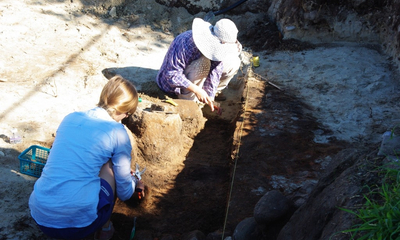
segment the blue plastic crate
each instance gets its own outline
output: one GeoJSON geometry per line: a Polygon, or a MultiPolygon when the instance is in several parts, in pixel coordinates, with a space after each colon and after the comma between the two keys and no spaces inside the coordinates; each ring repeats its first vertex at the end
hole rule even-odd
{"type": "Polygon", "coordinates": [[[33,145],[23,151],[18,157],[20,161],[20,171],[21,173],[36,177],[40,177],[43,169],[47,161],[48,155],[51,149],[36,145],[33,145]]]}

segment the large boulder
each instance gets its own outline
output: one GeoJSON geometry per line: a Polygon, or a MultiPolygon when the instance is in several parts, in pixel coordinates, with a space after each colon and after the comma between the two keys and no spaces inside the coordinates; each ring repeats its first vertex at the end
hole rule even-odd
{"type": "Polygon", "coordinates": [[[236,227],[233,234],[233,239],[236,240],[248,240],[261,239],[262,237],[262,233],[260,229],[259,230],[256,220],[252,216],[241,221],[236,227]]]}
{"type": "Polygon", "coordinates": [[[281,220],[289,211],[291,207],[289,200],[280,192],[276,190],[271,190],[273,191],[268,192],[259,200],[254,209],[254,217],[258,224],[265,225],[281,220]]]}

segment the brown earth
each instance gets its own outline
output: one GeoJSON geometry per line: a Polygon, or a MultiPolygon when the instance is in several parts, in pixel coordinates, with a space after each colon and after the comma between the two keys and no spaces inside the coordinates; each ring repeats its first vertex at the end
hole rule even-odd
{"type": "MultiPolygon", "coordinates": [[[[141,201],[118,202],[112,218],[117,228],[117,234],[114,239],[124,239],[131,231],[134,217],[137,217],[137,235],[141,236],[151,233],[153,238],[160,238],[168,234],[178,239],[184,234],[198,229],[206,234],[214,232],[227,236],[232,234],[237,224],[245,218],[252,216],[254,208],[262,193],[277,188],[271,185],[271,177],[275,175],[283,176],[300,183],[319,178],[322,166],[315,161],[333,155],[344,148],[344,143],[317,144],[313,141],[314,135],[312,131],[321,128],[313,117],[303,113],[303,109],[308,107],[298,99],[252,76],[250,69],[241,102],[242,108],[238,113],[237,122],[231,122],[212,117],[205,111],[205,116],[210,116],[203,129],[195,138],[183,166],[177,163],[158,171],[159,175],[151,175],[152,186],[158,186],[166,182],[172,185],[167,192],[149,188],[149,197],[141,201]],[[254,194],[258,187],[264,189],[258,194],[254,194]],[[169,175],[171,179],[165,179],[165,175],[169,175]],[[299,119],[294,123],[291,119],[299,119]],[[271,135],[264,132],[275,133],[271,135]],[[284,125],[283,130],[279,125],[284,125]],[[281,119],[277,123],[276,118],[281,119]]],[[[294,201],[305,201],[310,185],[305,188],[293,190],[278,188],[281,192],[289,192],[288,198],[294,201]]],[[[276,231],[282,227],[285,221],[277,225],[276,231]]],[[[148,178],[145,174],[144,181],[148,178]]]]}
{"type": "MultiPolygon", "coordinates": [[[[216,232],[229,236],[240,221],[253,215],[254,206],[264,193],[272,189],[279,189],[298,206],[305,202],[324,168],[317,160],[334,155],[346,147],[346,143],[334,139],[328,144],[315,143],[313,130],[320,129],[329,132],[304,110],[312,108],[289,92],[277,89],[245,68],[239,74],[238,81],[246,84],[243,88],[231,87],[227,92],[229,99],[220,103],[225,112],[220,118],[204,109],[204,116],[208,119],[203,127],[195,126],[200,131],[184,144],[183,155],[177,156],[175,161],[156,163],[144,158],[143,151],[134,154],[133,164],[137,162],[148,168],[143,178],[147,186],[147,196],[140,201],[135,198],[126,202],[117,201],[112,220],[117,231],[113,239],[127,239],[133,227],[133,218],[137,217],[136,234],[138,238],[159,239],[168,234],[176,239],[193,230],[199,230],[206,234],[216,232]],[[302,186],[295,189],[287,189],[282,186],[272,186],[277,175],[290,178],[302,186]],[[239,100],[229,94],[237,96],[239,92],[239,100]]],[[[144,100],[160,104],[163,94],[145,87],[138,79],[152,79],[173,35],[159,28],[147,25],[143,16],[138,21],[137,15],[116,20],[107,15],[95,16],[80,10],[84,8],[71,2],[58,5],[49,1],[39,1],[35,4],[28,1],[6,1],[1,7],[1,15],[6,21],[1,32],[3,56],[7,56],[6,62],[1,62],[2,72],[1,80],[3,96],[0,118],[2,161],[2,182],[9,187],[0,193],[4,201],[0,206],[4,217],[10,224],[1,225],[0,239],[45,239],[29,216],[27,201],[36,178],[20,174],[17,156],[30,145],[37,144],[47,147],[51,146],[57,126],[64,116],[74,110],[83,110],[95,105],[100,90],[107,80],[107,70],[112,69],[136,83],[144,100]],[[17,128],[23,137],[23,143],[11,145],[9,141],[11,127],[17,128]],[[133,66],[138,62],[149,63],[144,66],[133,66]],[[125,27],[129,22],[131,29],[125,27]],[[19,11],[19,15],[12,14],[19,11]]],[[[297,51],[311,49],[314,45],[292,40],[284,40],[276,27],[259,20],[254,28],[260,31],[244,35],[242,41],[245,46],[254,51],[269,50],[297,51]]],[[[185,10],[180,9],[182,16],[189,16],[185,10]]],[[[188,19],[182,26],[191,25],[188,19]]],[[[278,223],[277,231],[284,224],[278,223]]]]}

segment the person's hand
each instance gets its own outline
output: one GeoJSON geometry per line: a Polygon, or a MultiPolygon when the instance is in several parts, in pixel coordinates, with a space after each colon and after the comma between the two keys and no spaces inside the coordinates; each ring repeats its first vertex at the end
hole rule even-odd
{"type": "Polygon", "coordinates": [[[210,99],[208,95],[205,91],[205,90],[197,86],[196,85],[195,91],[196,92],[194,92],[199,101],[203,102],[204,103],[209,104],[207,103],[211,100],[210,99]]]}
{"type": "MultiPolygon", "coordinates": [[[[140,195],[138,191],[138,196],[144,197],[145,193],[144,192],[145,186],[142,180],[137,180],[136,182],[135,190],[137,193],[137,189],[140,189],[141,190],[140,195]]],[[[136,178],[137,179],[136,176],[134,176],[135,170],[131,169],[130,172],[132,176],[136,178]]]]}
{"type": "MultiPolygon", "coordinates": [[[[145,187],[145,186],[142,180],[140,180],[137,182],[136,189],[141,189],[141,197],[144,197],[145,195],[145,191],[144,193],[145,187]]],[[[138,193],[139,195],[139,192],[138,193]]]]}
{"type": "Polygon", "coordinates": [[[209,105],[212,112],[214,111],[214,106],[213,101],[211,101],[207,104],[209,105]]]}
{"type": "Polygon", "coordinates": [[[192,91],[196,96],[199,101],[206,104],[210,106],[212,112],[213,110],[214,112],[214,107],[212,98],[209,96],[208,95],[205,90],[201,88],[196,85],[193,84],[190,89],[192,90],[192,91]]]}

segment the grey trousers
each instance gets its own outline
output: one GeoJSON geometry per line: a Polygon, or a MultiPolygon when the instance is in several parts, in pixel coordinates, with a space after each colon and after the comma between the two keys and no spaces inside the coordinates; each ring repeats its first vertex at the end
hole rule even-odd
{"type": "MultiPolygon", "coordinates": [[[[194,61],[185,69],[184,73],[187,78],[194,84],[202,88],[205,81],[210,71],[211,64],[210,60],[203,56],[198,59],[194,61]]],[[[217,88],[217,94],[219,94],[222,90],[226,88],[231,80],[237,73],[239,69],[241,62],[239,55],[237,58],[233,58],[223,62],[223,70],[219,84],[217,88]]],[[[198,102],[196,95],[192,92],[186,89],[181,91],[181,94],[177,97],[181,99],[194,100],[198,102]]]]}

